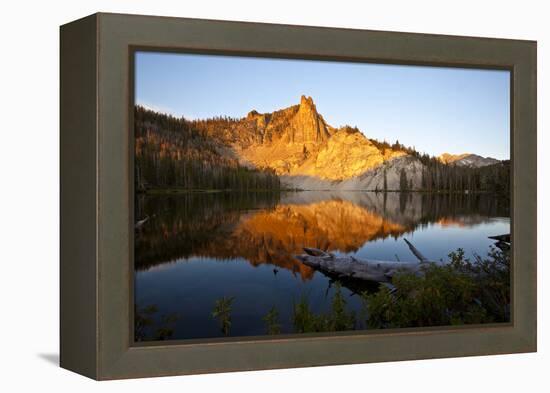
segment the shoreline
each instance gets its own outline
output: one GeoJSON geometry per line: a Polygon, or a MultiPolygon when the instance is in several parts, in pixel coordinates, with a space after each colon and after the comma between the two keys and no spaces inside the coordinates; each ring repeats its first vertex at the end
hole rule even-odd
{"type": "Polygon", "coordinates": [[[373,193],[377,194],[394,193],[412,194],[451,195],[488,195],[492,194],[504,197],[508,194],[502,194],[492,191],[471,191],[427,190],[386,190],[386,191],[362,189],[339,190],[329,189],[251,189],[247,190],[233,189],[194,189],[172,188],[152,188],[145,190],[135,191],[135,195],[169,195],[192,194],[206,194],[229,193],[238,193],[242,194],[249,193],[288,193],[311,192],[323,192],[346,193],[373,193]]]}

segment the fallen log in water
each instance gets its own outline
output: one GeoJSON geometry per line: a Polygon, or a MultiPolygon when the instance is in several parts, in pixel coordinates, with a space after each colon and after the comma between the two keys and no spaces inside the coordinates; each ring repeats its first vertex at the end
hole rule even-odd
{"type": "Polygon", "coordinates": [[[418,258],[419,262],[389,261],[358,259],[352,256],[345,256],[339,257],[325,251],[314,248],[304,248],[305,254],[296,256],[296,258],[306,265],[311,267],[327,275],[342,278],[356,279],[377,282],[381,283],[390,282],[395,273],[400,272],[408,272],[416,274],[422,274],[424,268],[430,264],[443,264],[443,262],[430,261],[417,249],[408,240],[404,239],[412,253],[418,258]]]}
{"type": "Polygon", "coordinates": [[[487,238],[494,240],[507,243],[511,243],[511,235],[509,234],[504,234],[502,235],[490,236],[487,238]]]}
{"type": "MultiPolygon", "coordinates": [[[[305,254],[296,256],[302,263],[319,271],[330,277],[334,277],[338,279],[354,279],[385,283],[391,282],[391,281],[396,272],[406,272],[416,274],[422,274],[425,267],[431,264],[443,265],[446,262],[438,261],[429,261],[408,239],[403,239],[406,243],[414,256],[418,259],[418,262],[390,261],[359,259],[352,256],[346,256],[338,257],[331,253],[315,248],[304,247],[305,254]]],[[[510,247],[510,234],[505,235],[492,236],[488,237],[497,241],[496,246],[507,251],[510,247]]]]}
{"type": "Polygon", "coordinates": [[[504,235],[489,236],[488,238],[496,241],[495,246],[502,250],[503,251],[509,251],[511,246],[511,235],[509,234],[502,234],[504,235]]]}

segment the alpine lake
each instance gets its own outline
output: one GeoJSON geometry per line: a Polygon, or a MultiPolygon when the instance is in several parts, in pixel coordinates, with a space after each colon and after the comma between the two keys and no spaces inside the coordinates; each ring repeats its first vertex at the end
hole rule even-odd
{"type": "MultiPolygon", "coordinates": [[[[277,310],[280,334],[293,333],[293,311],[297,303],[305,299],[314,313],[328,312],[336,290],[344,297],[347,309],[360,315],[364,308],[360,293],[380,290],[376,283],[341,284],[301,263],[294,255],[303,254],[303,247],[314,247],[339,255],[386,261],[415,261],[404,239],[408,240],[430,260],[447,260],[450,252],[463,248],[466,257],[485,256],[495,242],[487,237],[510,233],[510,201],[491,194],[431,194],[427,193],[302,191],[296,192],[218,192],[138,194],[135,201],[135,219],[149,218],[134,234],[135,266],[134,284],[136,331],[136,341],[198,339],[232,336],[257,336],[266,334],[266,315],[273,309],[277,310]],[[230,299],[230,329],[221,328],[215,310],[221,299],[230,299]]],[[[365,328],[358,317],[358,329],[365,328]]]]}

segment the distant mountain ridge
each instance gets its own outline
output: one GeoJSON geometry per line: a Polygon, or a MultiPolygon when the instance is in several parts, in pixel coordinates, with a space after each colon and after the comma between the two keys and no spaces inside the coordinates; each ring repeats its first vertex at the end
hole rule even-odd
{"type": "Polygon", "coordinates": [[[497,164],[501,161],[490,157],[483,157],[479,155],[467,153],[455,155],[447,153],[444,153],[437,157],[442,163],[456,165],[474,167],[480,167],[497,164]]]}

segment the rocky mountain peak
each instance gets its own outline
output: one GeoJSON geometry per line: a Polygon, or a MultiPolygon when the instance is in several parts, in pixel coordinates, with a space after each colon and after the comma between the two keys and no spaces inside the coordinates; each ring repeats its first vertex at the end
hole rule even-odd
{"type": "Polygon", "coordinates": [[[330,133],[324,120],[318,113],[312,98],[302,94],[299,107],[297,112],[290,122],[290,129],[289,142],[296,143],[316,143],[326,141],[330,137],[330,133]]]}
{"type": "Polygon", "coordinates": [[[302,94],[300,102],[300,107],[307,108],[307,109],[316,111],[316,108],[314,103],[312,97],[308,97],[302,94]]]}
{"type": "MultiPolygon", "coordinates": [[[[238,126],[240,138],[234,146],[238,156],[243,164],[261,168],[270,168],[291,182],[290,178],[297,179],[296,187],[300,185],[304,178],[320,184],[309,184],[308,187],[331,187],[330,182],[339,182],[357,177],[374,168],[381,166],[386,162],[404,156],[404,152],[391,149],[387,149],[383,152],[355,127],[346,126],[338,128],[331,127],[317,111],[316,105],[311,97],[302,94],[299,104],[267,114],[262,114],[252,111],[247,115],[247,120],[238,126]],[[244,135],[248,135],[247,130],[253,130],[254,136],[243,143],[244,135]]],[[[394,179],[390,175],[389,180],[394,179]]]]}

